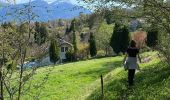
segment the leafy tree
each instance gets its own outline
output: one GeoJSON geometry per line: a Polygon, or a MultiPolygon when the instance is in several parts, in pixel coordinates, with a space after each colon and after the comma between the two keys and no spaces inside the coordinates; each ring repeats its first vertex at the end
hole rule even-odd
{"type": "Polygon", "coordinates": [[[96,31],[95,37],[96,41],[97,48],[100,50],[105,50],[105,55],[108,55],[109,50],[110,46],[110,40],[112,35],[113,29],[113,25],[108,25],[104,20],[99,26],[96,31]]]}
{"type": "Polygon", "coordinates": [[[60,49],[58,44],[56,40],[52,39],[50,45],[49,51],[50,61],[54,63],[54,64],[60,59],[59,52],[60,54],[60,49]]]}
{"type": "Polygon", "coordinates": [[[98,26],[103,20],[103,15],[102,15],[99,13],[96,12],[94,13],[88,16],[90,17],[87,19],[89,29],[91,30],[92,29],[96,26],[98,26]]]}
{"type": "MultiPolygon", "coordinates": [[[[154,20],[159,27],[158,28],[161,33],[162,34],[166,36],[164,37],[169,36],[166,34],[170,34],[170,24],[169,26],[170,20],[170,11],[169,7],[170,5],[169,0],[103,0],[82,0],[89,5],[91,4],[92,8],[96,10],[97,11],[102,11],[103,8],[113,8],[117,10],[116,12],[120,13],[121,17],[124,18],[135,16],[137,18],[143,18],[143,20],[149,24],[154,20]],[[133,9],[129,10],[132,13],[125,13],[123,14],[118,11],[126,6],[131,8],[133,9]],[[95,7],[94,5],[95,2],[95,7]],[[115,4],[116,2],[116,6],[115,4]],[[104,5],[101,5],[102,4],[104,5]]],[[[158,44],[157,46],[160,47],[156,50],[158,50],[166,56],[170,56],[170,51],[165,51],[168,50],[169,50],[169,46],[165,45],[158,44]],[[164,49],[159,49],[162,48],[164,49]]],[[[160,43],[169,44],[170,44],[170,42],[168,41],[164,41],[167,39],[163,39],[159,40],[160,43]]],[[[170,63],[170,57],[166,57],[168,60],[170,63]]],[[[128,9],[126,9],[127,12],[128,9]]]]}
{"type": "Polygon", "coordinates": [[[28,23],[23,23],[17,28],[17,32],[21,34],[26,33],[28,33],[28,23]]]}
{"type": "Polygon", "coordinates": [[[109,10],[105,10],[105,14],[104,17],[106,20],[107,24],[112,24],[114,21],[114,16],[113,11],[108,9],[109,10]]]}
{"type": "Polygon", "coordinates": [[[96,56],[97,52],[96,43],[95,38],[93,34],[94,33],[90,33],[89,46],[90,53],[91,57],[92,57],[96,56]]]}

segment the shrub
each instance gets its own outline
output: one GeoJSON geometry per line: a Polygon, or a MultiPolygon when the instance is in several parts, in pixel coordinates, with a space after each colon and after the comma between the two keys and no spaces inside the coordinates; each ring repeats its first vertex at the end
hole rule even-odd
{"type": "Polygon", "coordinates": [[[147,42],[146,42],[149,47],[155,47],[157,45],[158,37],[158,30],[154,29],[150,29],[148,32],[147,37],[147,42]]]}
{"type": "Polygon", "coordinates": [[[67,51],[65,55],[66,55],[66,61],[71,62],[69,61],[73,61],[74,57],[74,53],[71,49],[70,51],[67,51]]]}
{"type": "Polygon", "coordinates": [[[105,55],[105,54],[104,50],[99,50],[97,54],[97,57],[104,57],[105,55]]]}
{"type": "Polygon", "coordinates": [[[60,58],[59,53],[60,55],[60,50],[58,42],[56,40],[52,39],[51,42],[49,49],[50,61],[54,63],[55,64],[60,58]]]}
{"type": "Polygon", "coordinates": [[[160,33],[159,34],[158,44],[157,47],[154,49],[158,50],[161,54],[163,54],[166,59],[167,62],[170,63],[170,40],[169,42],[170,38],[170,34],[169,34],[162,32],[160,33]]]}

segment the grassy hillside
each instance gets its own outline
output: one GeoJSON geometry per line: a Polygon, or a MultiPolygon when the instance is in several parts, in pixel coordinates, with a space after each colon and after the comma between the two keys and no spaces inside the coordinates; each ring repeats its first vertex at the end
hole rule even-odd
{"type": "Polygon", "coordinates": [[[169,82],[170,84],[170,78],[169,76],[170,72],[170,68],[168,65],[164,65],[159,59],[156,59],[155,53],[145,53],[141,56],[144,58],[150,58],[154,59],[149,62],[140,64],[141,70],[136,73],[135,85],[132,89],[128,89],[127,82],[127,71],[123,71],[122,62],[123,57],[114,57],[98,59],[77,62],[73,63],[65,64],[57,66],[45,68],[41,68],[38,70],[36,75],[32,81],[32,83],[39,82],[39,84],[47,73],[50,73],[47,82],[43,83],[43,87],[39,88],[34,87],[30,92],[23,97],[24,100],[32,98],[33,99],[39,98],[42,100],[100,100],[101,91],[100,86],[100,75],[103,74],[104,76],[104,90],[105,100],[124,99],[145,99],[169,99],[170,87],[169,82]],[[38,92],[39,97],[36,96],[38,92]]]}

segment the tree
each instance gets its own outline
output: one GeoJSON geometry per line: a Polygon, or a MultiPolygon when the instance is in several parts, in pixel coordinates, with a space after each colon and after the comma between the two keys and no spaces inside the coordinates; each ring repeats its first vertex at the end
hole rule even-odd
{"type": "Polygon", "coordinates": [[[76,32],[76,28],[75,30],[76,26],[75,28],[76,24],[76,19],[73,19],[71,23],[70,30],[72,33],[72,41],[74,52],[73,50],[74,56],[74,60],[76,60],[77,50],[78,50],[77,45],[76,32]]]}
{"type": "Polygon", "coordinates": [[[60,49],[58,44],[56,40],[52,39],[50,44],[49,51],[50,61],[54,63],[54,64],[60,59],[59,52],[60,54],[60,49]]]}
{"type": "Polygon", "coordinates": [[[115,25],[113,33],[110,41],[110,45],[115,53],[117,54],[122,51],[120,49],[120,44],[118,43],[122,42],[120,40],[121,28],[120,30],[121,27],[119,23],[115,23],[115,25]]]}
{"type": "Polygon", "coordinates": [[[96,12],[94,13],[88,16],[90,17],[87,19],[89,29],[92,30],[90,29],[96,28],[94,27],[99,25],[99,22],[100,24],[103,20],[103,15],[100,13],[96,12]]]}
{"type": "Polygon", "coordinates": [[[69,34],[70,30],[67,25],[65,32],[65,35],[69,34]]]}
{"type": "Polygon", "coordinates": [[[76,19],[74,18],[71,22],[70,28],[70,32],[77,30],[76,29],[76,19]]]}
{"type": "MultiPolygon", "coordinates": [[[[112,10],[107,9],[103,11],[105,11],[104,19],[105,17],[107,24],[111,24],[115,21],[114,18],[114,14],[112,10]]],[[[116,15],[115,14],[115,16],[116,16],[116,15]]]]}
{"type": "Polygon", "coordinates": [[[158,43],[158,30],[153,28],[152,28],[148,30],[147,35],[147,42],[146,40],[147,46],[151,47],[155,47],[158,43]]]}
{"type": "MultiPolygon", "coordinates": [[[[25,61],[26,63],[26,58],[28,57],[27,52],[30,48],[32,33],[33,35],[33,27],[32,23],[36,20],[34,20],[36,16],[32,11],[33,5],[32,7],[30,1],[29,4],[25,4],[22,8],[14,8],[15,14],[17,17],[15,21],[13,21],[18,23],[9,23],[4,27],[0,27],[0,86],[0,98],[1,100],[8,99],[12,100],[17,99],[15,100],[20,100],[22,96],[28,93],[33,89],[37,89],[42,86],[45,82],[43,81],[48,79],[48,76],[45,76],[43,80],[35,84],[30,84],[33,79],[33,75],[34,75],[37,68],[37,67],[32,68],[28,70],[27,69],[24,65],[25,61]],[[23,15],[25,16],[27,17],[23,17],[23,15]]],[[[11,16],[5,12],[4,16],[0,16],[0,17],[9,16],[11,16]]],[[[36,97],[32,95],[34,95],[38,96],[37,93],[33,93],[35,94],[31,94],[31,97],[36,97]]],[[[10,3],[11,0],[5,0],[10,3]]],[[[3,23],[6,21],[4,20],[1,22],[3,23]]],[[[10,9],[6,7],[5,7],[5,9],[10,9]]]]}
{"type": "Polygon", "coordinates": [[[130,40],[129,35],[129,31],[127,27],[127,26],[124,25],[122,29],[121,30],[121,40],[120,44],[121,52],[125,53],[129,45],[130,40]]]}
{"type": "Polygon", "coordinates": [[[113,29],[113,25],[108,25],[104,20],[99,26],[96,31],[96,32],[95,36],[97,49],[101,50],[105,50],[105,55],[108,55],[110,46],[110,40],[112,35],[113,29]]]}
{"type": "Polygon", "coordinates": [[[46,25],[42,23],[36,22],[35,23],[35,32],[34,36],[35,42],[36,43],[39,45],[43,44],[44,43],[45,43],[47,37],[48,31],[46,25]]]}
{"type": "MultiPolygon", "coordinates": [[[[164,37],[169,38],[170,30],[170,10],[169,8],[170,6],[169,0],[82,0],[86,3],[88,3],[88,5],[92,5],[90,7],[94,9],[96,10],[94,11],[102,11],[103,8],[123,9],[125,6],[129,8],[131,8],[131,14],[127,13],[123,14],[120,14],[122,18],[125,18],[134,16],[137,18],[143,18],[145,22],[145,23],[149,24],[154,20],[159,27],[158,28],[160,35],[164,35],[164,37]],[[95,6],[94,4],[95,2],[95,6]],[[102,4],[104,5],[101,5],[102,4]]],[[[170,42],[168,41],[164,41],[167,39],[159,39],[159,43],[157,45],[157,50],[165,56],[163,57],[166,57],[168,62],[170,62],[170,51],[165,51],[169,49],[169,46],[164,44],[170,44],[170,42]],[[162,43],[164,43],[163,44],[159,44],[162,43]],[[163,49],[160,49],[161,48],[163,49]]],[[[116,11],[119,13],[119,10],[116,11]]]]}
{"type": "Polygon", "coordinates": [[[78,50],[77,46],[76,33],[77,32],[73,31],[73,43],[74,55],[74,60],[76,60],[77,50],[78,50]]]}
{"type": "Polygon", "coordinates": [[[122,26],[118,23],[116,23],[115,26],[113,33],[111,38],[110,45],[115,53],[118,54],[121,52],[125,53],[126,50],[129,44],[129,40],[130,40],[129,36],[129,32],[126,26],[120,27],[122,26]]]}
{"type": "Polygon", "coordinates": [[[94,33],[90,33],[89,46],[90,53],[91,57],[92,57],[96,56],[97,52],[96,43],[95,38],[93,34],[94,33]]]}

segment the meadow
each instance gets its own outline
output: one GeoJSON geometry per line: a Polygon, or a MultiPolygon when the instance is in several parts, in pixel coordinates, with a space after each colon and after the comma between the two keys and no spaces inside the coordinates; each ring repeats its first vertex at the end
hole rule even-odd
{"type": "Polygon", "coordinates": [[[163,100],[170,99],[169,92],[170,94],[170,76],[169,78],[170,71],[170,67],[168,64],[164,63],[159,59],[157,57],[157,52],[146,52],[141,55],[143,59],[143,63],[140,64],[140,70],[136,72],[135,83],[134,87],[129,88],[127,85],[127,71],[125,71],[122,64],[123,56],[111,57],[96,59],[89,60],[70,63],[59,65],[54,66],[50,66],[38,69],[35,76],[30,82],[35,84],[42,81],[45,75],[48,75],[48,79],[43,84],[40,88],[32,88],[28,93],[23,96],[23,100],[40,98],[38,99],[43,100],[101,100],[101,87],[100,76],[103,75],[104,79],[104,100],[127,100],[125,99],[136,100],[163,100]],[[144,58],[152,58],[149,60],[144,62],[144,58]]]}

